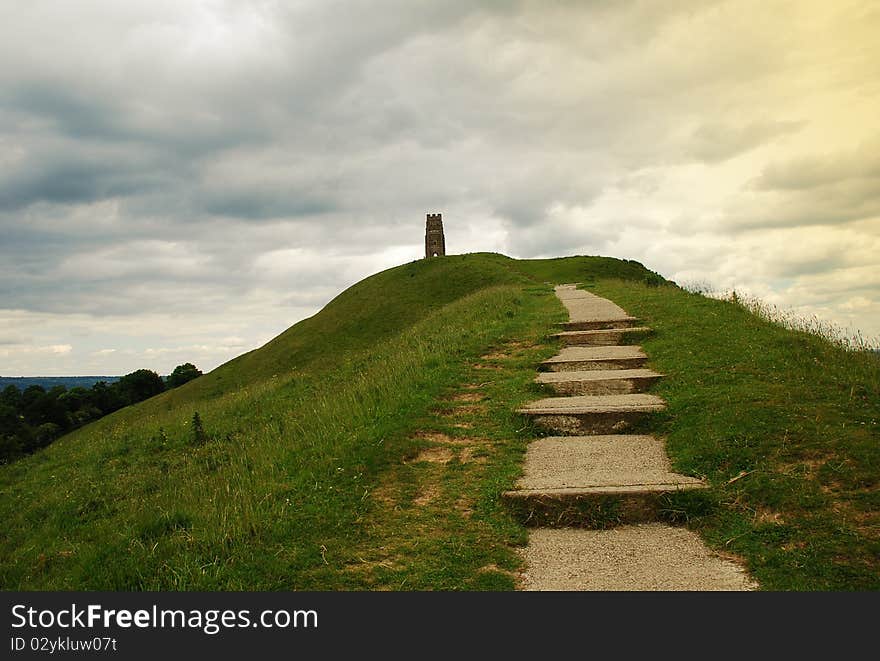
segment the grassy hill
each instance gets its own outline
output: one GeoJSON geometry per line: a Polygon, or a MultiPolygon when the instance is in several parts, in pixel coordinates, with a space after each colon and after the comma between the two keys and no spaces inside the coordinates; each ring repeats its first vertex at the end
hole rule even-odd
{"type": "Polygon", "coordinates": [[[657,422],[679,470],[708,477],[716,507],[669,514],[701,530],[718,550],[742,556],[765,587],[780,589],[851,589],[877,586],[878,362],[875,356],[854,356],[814,336],[787,331],[755,317],[736,305],[687,294],[637,263],[596,256],[516,261],[493,253],[420,260],[375,275],[346,290],[313,317],[300,322],[268,343],[181,387],[86,426],[35,455],[0,469],[0,588],[15,589],[509,589],[520,563],[514,549],[527,535],[498,502],[498,494],[515,481],[531,431],[512,410],[535,395],[534,364],[557,351],[546,335],[565,315],[549,283],[579,281],[645,319],[659,331],[645,346],[657,367],[669,375],[658,389],[671,406],[657,422]]]}
{"type": "Polygon", "coordinates": [[[670,287],[652,288],[608,281],[600,290],[632,314],[649,319],[657,334],[642,344],[655,368],[667,375],[655,389],[668,402],[668,410],[656,423],[655,432],[666,435],[669,454],[680,471],[706,477],[713,486],[718,507],[714,514],[690,521],[717,551],[741,556],[766,590],[880,590],[880,356],[868,351],[850,351],[818,334],[789,330],[756,315],[740,302],[715,300],[670,287]]]}

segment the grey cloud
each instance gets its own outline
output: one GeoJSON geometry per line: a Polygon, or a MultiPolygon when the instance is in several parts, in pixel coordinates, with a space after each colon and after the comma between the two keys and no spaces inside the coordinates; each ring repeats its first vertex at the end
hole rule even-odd
{"type": "Polygon", "coordinates": [[[315,216],[336,210],[338,206],[331,196],[321,196],[309,191],[219,191],[211,193],[205,201],[205,211],[211,214],[236,218],[265,219],[305,216],[315,216]]]}
{"type": "Polygon", "coordinates": [[[126,172],[109,163],[90,162],[84,160],[41,164],[30,171],[15,173],[0,185],[0,209],[7,212],[19,210],[39,202],[58,204],[75,204],[88,203],[98,200],[135,194],[157,185],[154,175],[144,170],[142,177],[138,177],[132,172],[126,172]]]}
{"type": "Polygon", "coordinates": [[[774,274],[780,277],[789,279],[817,273],[825,273],[846,267],[849,261],[846,256],[837,254],[814,258],[800,259],[786,263],[777,264],[773,270],[774,274]]]}
{"type": "Polygon", "coordinates": [[[832,193],[816,191],[762,203],[758,201],[753,209],[749,209],[742,216],[730,215],[726,220],[728,227],[735,231],[739,231],[775,227],[804,227],[812,225],[841,226],[867,218],[871,218],[880,215],[880,199],[873,186],[867,185],[848,189],[841,189],[832,193]]]}
{"type": "Polygon", "coordinates": [[[30,337],[22,335],[0,334],[0,345],[22,345],[27,344],[31,341],[30,337]]]}
{"type": "Polygon", "coordinates": [[[816,225],[841,226],[862,220],[880,217],[880,140],[876,135],[867,139],[854,149],[844,149],[821,155],[809,154],[790,157],[768,163],[758,176],[747,182],[737,200],[727,206],[723,223],[724,228],[735,232],[777,227],[806,227],[816,225]]]}
{"type": "Polygon", "coordinates": [[[148,87],[141,89],[137,81],[129,80],[100,84],[91,80],[50,80],[21,81],[12,84],[0,94],[0,103],[10,115],[10,122],[17,132],[34,132],[37,121],[57,135],[94,148],[116,144],[151,154],[184,159],[210,154],[243,143],[264,143],[270,139],[270,127],[253,120],[254,106],[241,100],[248,95],[232,91],[232,98],[208,99],[190,97],[182,85],[179,97],[165,98],[148,87]]]}
{"type": "Polygon", "coordinates": [[[120,135],[118,122],[122,114],[116,103],[108,104],[107,99],[102,99],[93,94],[87,94],[82,91],[66,87],[62,81],[30,81],[7,88],[2,97],[5,106],[20,112],[20,122],[38,120],[48,121],[61,134],[74,138],[103,138],[120,135]]]}
{"type": "Polygon", "coordinates": [[[880,139],[875,138],[855,150],[823,156],[810,155],[769,164],[753,183],[754,189],[766,191],[800,191],[844,184],[848,182],[865,180],[877,182],[880,178],[880,139]]]}
{"type": "Polygon", "coordinates": [[[566,245],[565,254],[600,254],[626,231],[626,223],[608,224],[584,212],[561,211],[562,215],[575,213],[575,217],[563,218],[549,210],[527,226],[515,226],[510,229],[510,249],[513,254],[537,257],[550,257],[559,255],[559,245],[566,245]]]}
{"type": "Polygon", "coordinates": [[[796,121],[761,121],[739,125],[714,122],[702,124],[692,133],[690,151],[697,159],[710,163],[721,162],[768,143],[779,137],[795,132],[804,126],[804,122],[796,121]]]}

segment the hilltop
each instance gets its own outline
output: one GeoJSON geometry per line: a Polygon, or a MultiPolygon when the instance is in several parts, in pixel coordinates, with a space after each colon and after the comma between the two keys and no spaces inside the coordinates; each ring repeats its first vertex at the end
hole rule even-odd
{"type": "Polygon", "coordinates": [[[653,324],[658,334],[644,345],[666,378],[660,387],[670,409],[656,421],[678,471],[705,477],[712,484],[713,504],[669,515],[698,529],[716,549],[741,556],[764,587],[779,589],[877,588],[878,362],[874,356],[855,356],[817,337],[778,328],[737,305],[687,293],[636,262],[597,257],[521,260],[485,253],[416,261],[373,275],[340,294],[315,316],[299,322],[273,340],[176,389],[113,414],[64,437],[42,452],[0,469],[0,586],[8,589],[510,589],[520,564],[512,547],[525,542],[525,532],[499,502],[498,495],[515,481],[531,429],[512,411],[535,394],[534,366],[557,350],[546,338],[564,314],[549,283],[580,282],[653,324]]]}

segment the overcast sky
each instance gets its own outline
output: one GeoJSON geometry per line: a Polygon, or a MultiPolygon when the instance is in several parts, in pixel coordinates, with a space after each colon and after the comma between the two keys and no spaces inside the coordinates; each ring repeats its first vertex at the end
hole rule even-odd
{"type": "Polygon", "coordinates": [[[164,0],[0,1],[0,375],[120,374],[144,367],[165,373],[187,360],[206,370],[265,342],[368,274],[422,257],[425,213],[443,212],[448,252],[498,251],[518,258],[598,253],[636,260],[674,280],[749,291],[779,305],[880,336],[880,4],[874,1],[644,1],[311,0],[248,2],[164,0]]]}

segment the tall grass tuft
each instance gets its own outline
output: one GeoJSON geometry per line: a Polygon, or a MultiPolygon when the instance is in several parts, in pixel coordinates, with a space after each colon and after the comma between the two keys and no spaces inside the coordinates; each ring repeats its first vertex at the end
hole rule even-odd
{"type": "Polygon", "coordinates": [[[706,281],[693,281],[682,284],[682,288],[691,293],[728,302],[741,307],[759,318],[788,330],[806,333],[823,339],[836,347],[853,352],[880,352],[880,336],[866,337],[859,329],[847,328],[813,314],[808,315],[770,303],[753,294],[738,292],[734,289],[727,291],[719,291],[706,281]]]}
{"type": "Polygon", "coordinates": [[[734,290],[720,298],[739,305],[758,317],[787,329],[815,335],[844,350],[858,352],[866,352],[880,349],[880,337],[868,338],[857,329],[846,329],[830,321],[819,318],[816,314],[805,315],[791,309],[786,309],[763,300],[756,296],[739,293],[734,290]]]}

